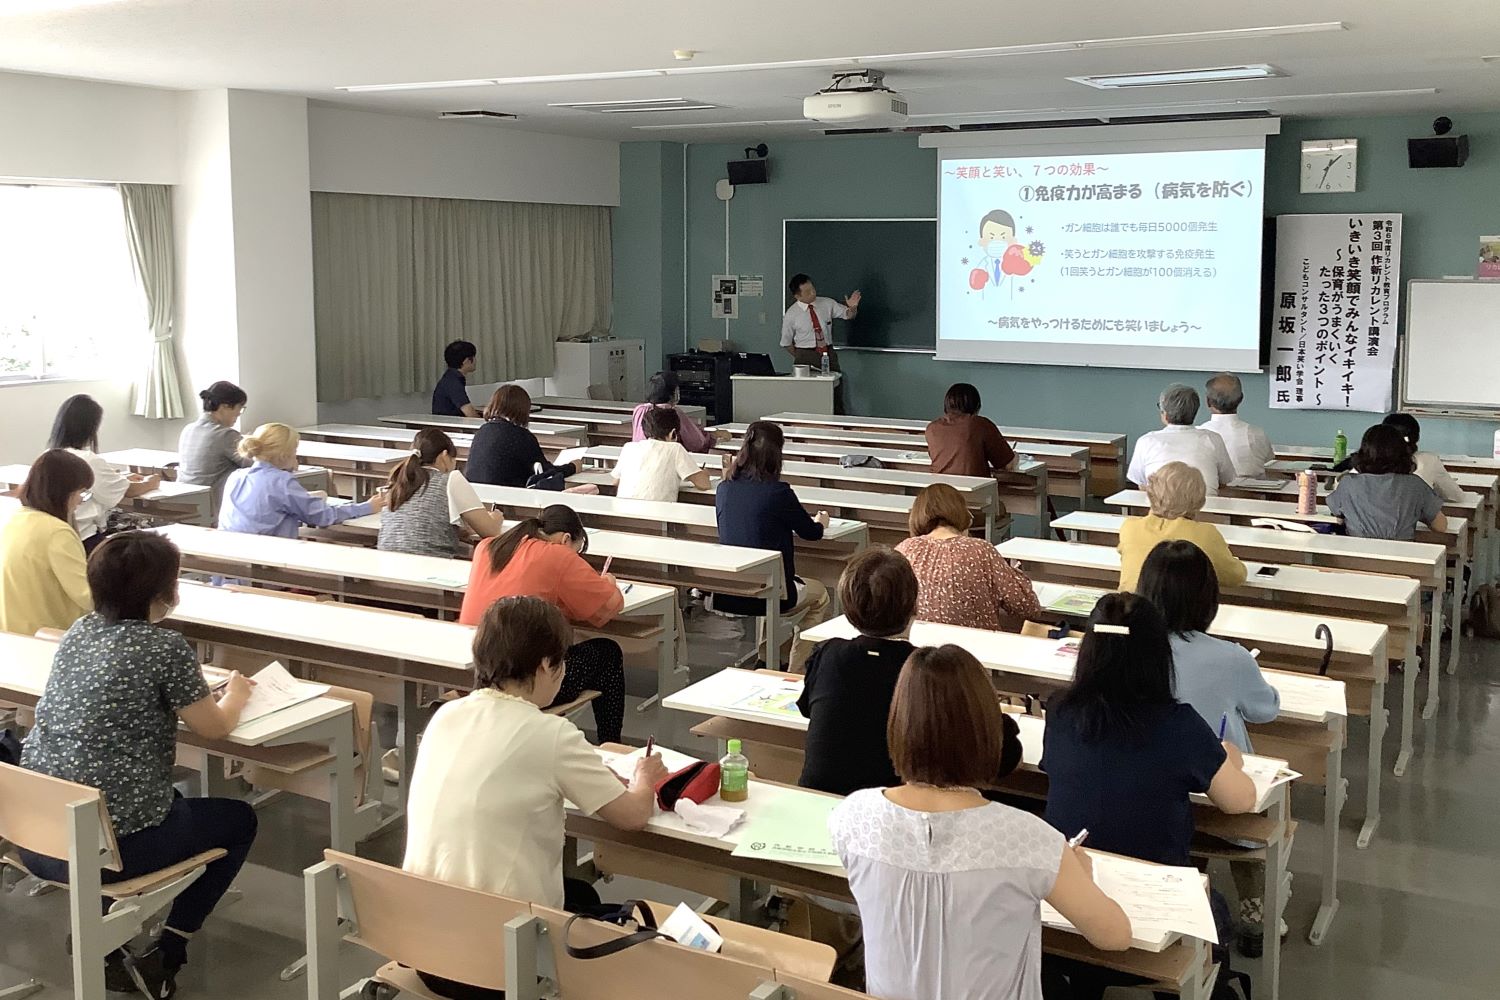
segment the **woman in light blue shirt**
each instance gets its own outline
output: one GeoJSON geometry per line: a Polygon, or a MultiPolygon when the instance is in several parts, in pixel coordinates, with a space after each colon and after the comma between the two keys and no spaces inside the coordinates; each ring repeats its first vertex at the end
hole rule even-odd
{"type": "Polygon", "coordinates": [[[255,463],[232,473],[226,483],[219,518],[219,527],[227,531],[295,538],[301,526],[326,527],[382,510],[386,499],[380,494],[365,502],[333,506],[322,498],[309,493],[294,476],[297,465],[296,449],[300,439],[296,430],[282,423],[263,424],[239,442],[238,452],[255,463]]]}
{"type": "MultiPolygon", "coordinates": [[[[1222,739],[1246,752],[1252,750],[1245,723],[1263,723],[1273,721],[1279,713],[1279,694],[1263,676],[1254,657],[1243,646],[1206,634],[1219,609],[1219,587],[1213,566],[1207,555],[1189,540],[1163,541],[1150,552],[1142,568],[1136,592],[1159,607],[1169,631],[1177,700],[1193,707],[1216,732],[1223,723],[1222,739]]],[[[1230,863],[1241,902],[1237,943],[1242,953],[1257,958],[1263,947],[1263,863],[1246,861],[1230,863]]]]}

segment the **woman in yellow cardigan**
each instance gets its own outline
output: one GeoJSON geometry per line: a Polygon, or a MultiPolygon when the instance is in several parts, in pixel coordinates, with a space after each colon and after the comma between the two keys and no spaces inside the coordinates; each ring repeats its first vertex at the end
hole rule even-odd
{"type": "Polygon", "coordinates": [[[1206,487],[1200,471],[1184,463],[1172,462],[1158,468],[1149,478],[1146,489],[1151,506],[1148,516],[1126,518],[1121,527],[1118,547],[1121,558],[1120,591],[1134,591],[1145,559],[1160,542],[1174,540],[1185,540],[1194,544],[1209,557],[1222,589],[1238,586],[1246,580],[1246,565],[1231,553],[1221,534],[1214,525],[1194,520],[1206,502],[1206,487]]]}
{"type": "Polygon", "coordinates": [[[21,507],[6,518],[0,530],[0,630],[31,636],[40,628],[66,629],[93,607],[82,542],[70,519],[94,481],[89,463],[65,450],[55,449],[43,453],[34,463],[21,490],[21,507]]]}

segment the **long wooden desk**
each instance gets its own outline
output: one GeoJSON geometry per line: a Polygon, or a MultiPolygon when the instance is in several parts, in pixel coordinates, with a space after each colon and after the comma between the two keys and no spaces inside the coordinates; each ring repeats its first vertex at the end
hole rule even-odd
{"type": "MultiPolygon", "coordinates": [[[[1467,519],[1450,517],[1444,532],[1418,526],[1415,541],[1442,544],[1448,552],[1449,570],[1448,586],[1452,589],[1451,639],[1448,651],[1448,673],[1455,672],[1459,656],[1462,614],[1461,602],[1463,570],[1469,559],[1467,544],[1469,529],[1467,519]]],[[[1316,513],[1309,515],[1299,514],[1295,503],[1228,497],[1208,497],[1200,516],[1202,520],[1248,525],[1259,519],[1268,518],[1311,524],[1341,524],[1342,520],[1330,514],[1326,505],[1319,505],[1316,513]]],[[[1432,665],[1442,663],[1440,652],[1444,596],[1440,593],[1433,598],[1430,648],[1432,665]]],[[[1118,493],[1105,500],[1107,504],[1131,511],[1149,511],[1150,503],[1143,491],[1131,490],[1118,493]]],[[[1437,687],[1435,676],[1428,681],[1434,695],[1437,687]]]]}
{"type": "MultiPolygon", "coordinates": [[[[532,514],[558,503],[573,509],[588,527],[698,540],[718,544],[718,533],[715,508],[701,504],[637,500],[604,495],[566,494],[520,488],[473,484],[481,501],[508,512],[532,514]]],[[[870,531],[865,522],[840,518],[832,520],[819,541],[795,538],[798,574],[820,580],[834,592],[846,562],[870,545],[870,531]]],[[[841,508],[853,508],[860,499],[869,499],[874,510],[904,498],[881,494],[853,495],[841,508]]],[[[805,503],[811,504],[819,501],[802,496],[805,503]]]]}
{"type": "MultiPolygon", "coordinates": [[[[334,423],[324,423],[299,428],[300,435],[307,440],[365,446],[410,449],[415,432],[409,428],[385,426],[334,423]]],[[[533,422],[529,426],[545,453],[552,455],[563,449],[580,447],[588,444],[588,431],[583,425],[533,422]]],[[[458,459],[462,462],[468,459],[473,437],[473,433],[453,432],[450,436],[458,450],[458,459]]]]}
{"type": "MultiPolygon", "coordinates": [[[[748,597],[765,603],[767,627],[765,651],[768,663],[777,660],[772,636],[777,634],[781,597],[785,592],[782,560],[779,551],[750,548],[648,534],[595,529],[589,531],[589,550],[585,558],[598,568],[611,558],[615,575],[676,588],[697,588],[706,591],[748,597]]],[[[370,546],[375,545],[382,515],[373,513],[318,532],[317,534],[370,546]]],[[[505,528],[515,527],[515,520],[505,521],[505,528]]]]}
{"type": "MultiPolygon", "coordinates": [[[[150,492],[134,497],[122,498],[119,507],[166,520],[208,525],[213,521],[210,488],[180,483],[164,479],[150,492]]],[[[10,491],[21,486],[29,475],[30,467],[22,464],[0,466],[0,487],[10,491]]],[[[112,464],[121,465],[106,456],[102,456],[112,464]]]]}
{"type": "MultiPolygon", "coordinates": [[[[799,769],[809,722],[800,715],[761,710],[751,705],[756,693],[770,687],[781,692],[801,689],[803,677],[769,671],[753,672],[728,668],[678,692],[666,707],[709,718],[709,722],[693,728],[695,733],[716,737],[721,745],[727,738],[739,738],[784,751],[789,760],[799,769]]],[[[1196,832],[1214,838],[1216,845],[1229,840],[1242,848],[1247,840],[1257,843],[1266,860],[1264,897],[1266,913],[1281,914],[1286,900],[1285,864],[1289,845],[1289,787],[1263,788],[1255,808],[1246,814],[1228,816],[1216,810],[1205,795],[1193,795],[1196,832]]],[[[1012,714],[1020,730],[1022,758],[1019,768],[1001,784],[1000,791],[1028,798],[1046,800],[1047,776],[1041,768],[1045,719],[1034,715],[1012,714]]],[[[1279,972],[1280,935],[1274,945],[1269,941],[1263,966],[1272,980],[1279,972]]],[[[1207,857],[1222,857],[1234,848],[1205,845],[1199,837],[1195,852],[1207,857]]],[[[1337,909],[1337,897],[1328,879],[1332,908],[1337,909]]],[[[1288,763],[1278,759],[1273,764],[1283,767],[1288,763]]],[[[1336,867],[1336,858],[1324,860],[1336,867]]]]}
{"type": "MultiPolygon", "coordinates": [[[[185,568],[273,585],[312,590],[344,601],[393,603],[433,609],[451,621],[457,617],[468,582],[469,564],[462,560],[381,551],[361,546],[337,545],[325,542],[248,535],[189,527],[161,529],[178,546],[185,568]]],[[[644,708],[681,683],[676,660],[676,591],[672,588],[624,580],[630,586],[624,595],[624,605],[615,620],[602,626],[574,627],[583,635],[651,642],[656,648],[658,694],[639,707],[644,708]]]]}
{"type": "MultiPolygon", "coordinates": [[[[1047,533],[1050,517],[1048,509],[1049,471],[1042,462],[1021,460],[1015,469],[996,475],[997,487],[1006,511],[1012,515],[1026,515],[1037,519],[1039,536],[1047,533]]],[[[875,448],[847,448],[796,441],[786,441],[782,453],[792,459],[824,464],[837,464],[844,455],[855,453],[876,458],[887,467],[921,473],[931,473],[927,451],[896,450],[875,448]]],[[[740,445],[738,439],[716,445],[718,452],[735,453],[740,445]]]]}
{"type": "MultiPolygon", "coordinates": [[[[761,882],[832,898],[853,900],[842,866],[807,865],[731,856],[747,825],[742,823],[721,838],[692,831],[676,814],[657,812],[643,831],[623,831],[596,817],[584,816],[569,805],[566,822],[569,844],[565,856],[565,874],[589,878],[595,874],[591,865],[579,865],[575,843],[580,839],[611,846],[651,860],[662,881],[688,882],[693,871],[716,873],[744,883],[761,882]]],[[[1093,950],[1073,931],[1047,917],[1043,937],[1044,950],[1157,981],[1169,982],[1185,1000],[1206,1000],[1212,983],[1206,942],[1166,933],[1152,939],[1136,939],[1131,950],[1111,954],[1093,950]]],[[[784,802],[793,797],[820,796],[824,793],[751,778],[747,800],[733,804],[750,814],[787,808],[784,802]]],[[[606,757],[631,749],[617,744],[599,748],[606,757]]]]}
{"type": "MultiPolygon", "coordinates": [[[[596,412],[606,414],[632,416],[637,403],[627,401],[607,400],[597,400],[574,397],[548,396],[533,397],[533,410],[545,412],[554,410],[596,412]]],[[[706,408],[702,406],[678,403],[676,408],[682,416],[703,425],[707,418],[706,408]]]]}
{"type": "MultiPolygon", "coordinates": [[[[1093,496],[1104,497],[1118,490],[1123,483],[1123,472],[1126,461],[1126,435],[1117,434],[1003,425],[999,425],[999,431],[1011,442],[1086,446],[1090,452],[1090,477],[1093,496]]],[[[792,424],[829,427],[845,427],[857,430],[898,430],[923,434],[929,421],[894,418],[783,412],[773,414],[766,418],[783,425],[792,424]]]]}
{"type": "MultiPolygon", "coordinates": [[[[356,808],[355,749],[351,703],[325,695],[241,725],[222,740],[207,740],[179,725],[178,742],[200,749],[212,758],[241,760],[283,772],[294,759],[300,764],[295,770],[301,774],[306,754],[288,755],[287,748],[302,744],[327,745],[327,761],[312,765],[327,771],[329,780],[330,845],[335,849],[349,852],[372,824],[365,822],[379,807],[373,801],[356,808]]],[[[45,690],[58,644],[52,641],[0,632],[0,702],[33,709],[45,690]]]]}
{"type": "MultiPolygon", "coordinates": [[[[1022,460],[1030,459],[1042,462],[1049,470],[1049,495],[1083,500],[1088,497],[1091,459],[1089,450],[1086,446],[1035,442],[1018,442],[1014,448],[1022,460]]],[[[854,452],[867,447],[891,448],[914,453],[928,453],[923,432],[901,429],[877,430],[858,430],[789,423],[782,426],[786,440],[832,445],[847,445],[847,451],[854,452]]],[[[727,430],[736,440],[742,439],[748,424],[732,423],[720,425],[719,429],[727,430]]]]}
{"type": "MultiPolygon", "coordinates": [[[[1302,565],[1416,579],[1424,592],[1440,602],[1447,578],[1446,551],[1440,544],[1378,540],[1223,524],[1216,526],[1231,550],[1243,560],[1272,565],[1302,565]]],[[[1053,523],[1073,540],[1116,547],[1124,515],[1074,511],[1053,523]]],[[[1412,666],[1418,662],[1417,648],[1421,635],[1420,607],[1407,625],[1392,628],[1392,656],[1412,666]]],[[[1410,720],[1403,720],[1403,741],[1394,772],[1398,776],[1404,774],[1412,752],[1410,720]]],[[[1428,695],[1422,710],[1423,719],[1434,719],[1438,703],[1437,670],[1428,675],[1428,695]]],[[[1413,689],[1418,678],[1403,674],[1403,685],[1413,689]]],[[[1312,606],[1321,606],[1320,598],[1312,606]]]]}
{"type": "MultiPolygon", "coordinates": [[[[1369,716],[1370,734],[1367,746],[1367,792],[1364,819],[1357,846],[1366,848],[1379,823],[1381,754],[1386,724],[1384,694],[1388,671],[1388,630],[1384,623],[1344,610],[1345,619],[1302,613],[1283,620],[1291,626],[1280,641],[1256,638],[1250,641],[1265,642],[1267,663],[1316,673],[1330,644],[1329,673],[1349,685],[1351,713],[1369,716]],[[1321,625],[1327,625],[1331,634],[1326,646],[1315,634],[1321,625]],[[1295,629],[1301,629],[1300,645],[1295,643],[1295,629]]],[[[1378,600],[1379,591],[1403,590],[1412,601],[1418,592],[1414,581],[1284,566],[1272,580],[1256,579],[1252,565],[1252,577],[1243,588],[1225,589],[1222,611],[1260,591],[1264,596],[1259,603],[1276,602],[1276,594],[1292,591],[1332,608],[1336,601],[1378,600]],[[1368,585],[1371,594],[1349,593],[1368,585]]],[[[1014,539],[998,547],[1001,554],[1015,561],[1034,579],[1071,586],[1116,586],[1119,570],[1119,552],[1105,547],[1027,539],[1014,539]]],[[[1403,751],[1412,731],[1414,680],[1407,680],[1403,690],[1403,751]]]]}
{"type": "MultiPolygon", "coordinates": [[[[889,493],[913,495],[929,485],[940,482],[953,486],[963,496],[977,523],[982,525],[986,538],[996,542],[1008,532],[1008,516],[1001,502],[996,480],[988,477],[951,476],[889,468],[845,467],[831,463],[803,462],[783,462],[782,479],[792,484],[871,493],[889,493]]],[[[609,468],[618,462],[621,451],[620,447],[597,446],[589,449],[584,458],[585,465],[609,468]]],[[[693,454],[688,456],[717,478],[725,456],[721,453],[693,454]]],[[[593,483],[606,492],[613,492],[616,484],[608,475],[600,476],[586,471],[577,477],[577,481],[593,483]]],[[[684,487],[679,498],[685,501],[697,503],[705,494],[684,487]]]]}
{"type": "MultiPolygon", "coordinates": [[[[542,443],[542,435],[538,433],[538,439],[550,459],[555,458],[555,451],[561,447],[575,447],[579,444],[602,443],[621,444],[631,439],[632,421],[629,415],[621,416],[603,413],[590,413],[554,411],[547,414],[550,419],[537,425],[548,432],[548,443],[542,443]],[[586,431],[586,439],[580,443],[564,444],[561,436],[550,434],[551,429],[560,425],[584,427],[586,431]]],[[[379,417],[381,423],[415,430],[424,427],[433,427],[452,432],[474,433],[484,424],[484,418],[407,413],[379,417]]]]}

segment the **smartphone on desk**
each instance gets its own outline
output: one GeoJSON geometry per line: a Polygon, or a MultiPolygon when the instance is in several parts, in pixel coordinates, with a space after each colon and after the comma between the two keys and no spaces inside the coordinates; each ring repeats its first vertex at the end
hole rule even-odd
{"type": "Polygon", "coordinates": [[[1276,576],[1279,572],[1279,567],[1266,565],[1259,568],[1255,574],[1259,577],[1268,578],[1276,576]]]}

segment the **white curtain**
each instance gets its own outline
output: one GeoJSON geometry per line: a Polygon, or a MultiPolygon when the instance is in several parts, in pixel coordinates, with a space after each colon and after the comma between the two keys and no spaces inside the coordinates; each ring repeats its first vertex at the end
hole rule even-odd
{"type": "Polygon", "coordinates": [[[173,323],[175,291],[175,259],[170,186],[122,183],[119,187],[125,214],[131,255],[137,280],[145,296],[153,342],[146,373],[134,386],[134,415],[155,419],[180,419],[184,414],[181,388],[176,366],[173,323]]]}
{"type": "Polygon", "coordinates": [[[553,368],[553,344],[560,339],[609,330],[612,285],[609,208],[325,193],[312,195],[314,278],[319,400],[337,401],[426,391],[441,370],[443,346],[456,339],[472,340],[479,349],[479,382],[546,376],[553,368]]]}

